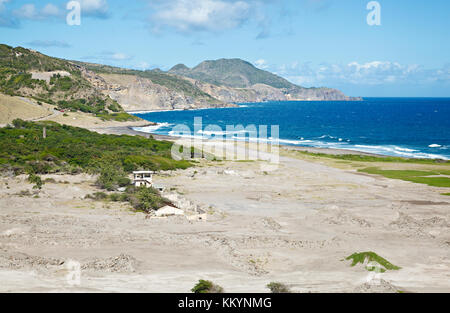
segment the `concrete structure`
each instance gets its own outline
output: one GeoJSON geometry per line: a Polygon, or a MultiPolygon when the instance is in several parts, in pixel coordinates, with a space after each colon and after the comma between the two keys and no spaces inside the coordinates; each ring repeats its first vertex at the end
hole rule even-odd
{"type": "Polygon", "coordinates": [[[166,188],[164,185],[157,184],[153,184],[153,186],[152,187],[162,193],[165,192],[166,188]]]}
{"type": "Polygon", "coordinates": [[[136,187],[140,187],[143,186],[149,188],[153,186],[153,176],[154,172],[152,171],[135,171],[134,173],[133,171],[134,178],[133,183],[136,187]]]}
{"type": "Polygon", "coordinates": [[[178,209],[174,207],[168,206],[164,206],[166,207],[161,208],[155,212],[155,215],[158,217],[174,216],[179,215],[183,215],[185,214],[183,210],[178,209]]]}

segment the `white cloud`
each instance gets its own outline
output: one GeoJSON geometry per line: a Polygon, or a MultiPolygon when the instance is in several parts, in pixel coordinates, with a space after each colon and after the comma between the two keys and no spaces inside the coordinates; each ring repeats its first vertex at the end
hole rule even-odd
{"type": "Polygon", "coordinates": [[[82,15],[90,16],[93,17],[104,18],[108,17],[108,8],[109,10],[108,4],[106,0],[82,0],[80,1],[81,5],[82,15]]]}
{"type": "MultiPolygon", "coordinates": [[[[19,19],[38,20],[45,20],[49,18],[60,17],[64,17],[65,9],[59,7],[51,3],[47,3],[45,6],[40,9],[34,4],[28,2],[12,12],[13,16],[19,19]]],[[[79,0],[81,5],[82,15],[87,17],[106,18],[108,17],[108,4],[106,0],[79,0]]],[[[4,2],[5,3],[10,0],[0,0],[0,12],[4,2]]]]}
{"type": "Polygon", "coordinates": [[[20,9],[14,10],[13,14],[16,16],[16,17],[28,19],[34,19],[38,18],[38,12],[34,4],[24,4],[24,5],[19,8],[20,9]]]}
{"type": "Polygon", "coordinates": [[[61,16],[62,12],[54,5],[48,2],[42,9],[38,9],[34,4],[23,4],[20,8],[13,11],[13,15],[18,18],[24,19],[37,20],[42,20],[48,18],[61,16]]]}
{"type": "Polygon", "coordinates": [[[306,63],[300,64],[295,62],[291,64],[280,66],[273,70],[280,75],[296,83],[307,87],[316,86],[337,86],[345,84],[374,86],[379,85],[406,84],[424,84],[438,82],[450,83],[450,66],[447,65],[440,69],[427,69],[416,64],[405,65],[397,62],[383,61],[373,61],[364,63],[360,63],[355,61],[345,65],[339,64],[326,64],[314,65],[310,63],[306,63]]]}
{"type": "Polygon", "coordinates": [[[256,61],[255,60],[254,65],[258,68],[263,69],[267,69],[268,67],[267,61],[263,59],[260,59],[256,61]]]}
{"type": "Polygon", "coordinates": [[[9,0],[0,0],[0,27],[17,28],[19,25],[19,21],[6,10],[6,8],[5,4],[9,2],[9,0]]]}
{"type": "Polygon", "coordinates": [[[240,26],[254,16],[261,1],[255,0],[251,1],[245,0],[166,0],[162,1],[151,1],[150,6],[153,11],[150,17],[150,21],[154,31],[158,32],[165,28],[171,28],[183,33],[188,33],[192,31],[209,31],[216,32],[235,28],[240,26]]]}
{"type": "Polygon", "coordinates": [[[126,54],[122,53],[114,53],[110,55],[111,59],[116,60],[128,60],[132,58],[126,54]]]}
{"type": "Polygon", "coordinates": [[[104,51],[96,55],[86,56],[82,57],[82,59],[94,61],[104,62],[108,63],[111,62],[115,63],[119,62],[128,61],[133,59],[133,56],[127,55],[126,53],[118,52],[106,51],[104,51]]]}
{"type": "Polygon", "coordinates": [[[58,7],[50,3],[46,4],[42,10],[41,9],[42,14],[43,14],[47,16],[56,16],[60,15],[60,11],[58,7]]]}
{"type": "Polygon", "coordinates": [[[72,46],[71,45],[64,41],[52,40],[33,40],[35,41],[28,42],[28,45],[33,47],[46,48],[52,47],[63,48],[69,48],[72,46]]]}
{"type": "Polygon", "coordinates": [[[143,62],[138,63],[136,67],[141,70],[145,71],[145,70],[149,69],[150,65],[148,62],[143,61],[143,62]]]}

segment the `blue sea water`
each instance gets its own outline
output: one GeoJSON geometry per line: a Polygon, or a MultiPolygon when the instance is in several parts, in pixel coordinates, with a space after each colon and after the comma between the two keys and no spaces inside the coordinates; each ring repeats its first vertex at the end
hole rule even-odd
{"type": "MultiPolygon", "coordinates": [[[[184,124],[194,130],[194,117],[202,117],[203,126],[218,125],[225,131],[227,125],[269,125],[279,125],[279,136],[281,144],[328,148],[345,149],[401,157],[450,159],[450,98],[367,98],[363,101],[310,101],[271,102],[240,104],[240,108],[229,108],[181,111],[154,112],[135,115],[152,122],[160,123],[160,125],[137,130],[170,136],[175,125],[184,124]]],[[[205,136],[205,132],[199,131],[194,136],[205,136]]]]}

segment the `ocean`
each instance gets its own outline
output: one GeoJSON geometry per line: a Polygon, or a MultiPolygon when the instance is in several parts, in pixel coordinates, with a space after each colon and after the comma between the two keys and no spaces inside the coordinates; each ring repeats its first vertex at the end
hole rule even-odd
{"type": "Polygon", "coordinates": [[[174,135],[173,128],[177,125],[186,125],[194,131],[194,118],[201,117],[203,128],[192,135],[206,137],[226,134],[226,125],[242,125],[246,127],[250,125],[268,125],[269,133],[272,125],[279,125],[280,144],[325,148],[345,149],[391,156],[417,158],[450,159],[450,98],[365,98],[364,101],[300,101],[252,103],[240,104],[238,108],[228,108],[144,113],[135,115],[160,125],[137,129],[135,130],[164,135],[174,135]],[[217,125],[223,130],[205,131],[207,125],[217,125]]]}

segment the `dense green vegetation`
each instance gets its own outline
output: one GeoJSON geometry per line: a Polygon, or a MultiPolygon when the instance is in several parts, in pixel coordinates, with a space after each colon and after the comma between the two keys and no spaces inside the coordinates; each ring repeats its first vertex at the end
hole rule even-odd
{"type": "MultiPolygon", "coordinates": [[[[399,267],[394,265],[385,259],[373,252],[364,252],[362,253],[355,253],[345,259],[348,260],[352,260],[352,262],[351,266],[353,267],[357,265],[358,264],[365,264],[365,262],[374,262],[378,264],[384,268],[379,268],[380,272],[384,272],[387,270],[397,270],[402,269],[399,267]]],[[[367,265],[366,268],[369,271],[373,271],[377,270],[377,267],[372,265],[367,265]]]]}
{"type": "Polygon", "coordinates": [[[223,288],[217,285],[210,281],[205,280],[201,280],[190,290],[194,293],[200,294],[211,293],[222,293],[224,292],[223,288]]]}
{"type": "Polygon", "coordinates": [[[190,167],[190,163],[186,161],[176,161],[171,158],[171,152],[172,142],[158,141],[138,136],[130,136],[104,135],[89,131],[85,129],[72,127],[51,122],[27,122],[20,120],[14,120],[14,127],[8,127],[0,129],[0,167],[13,169],[15,173],[22,173],[45,174],[59,172],[77,173],[81,171],[93,173],[100,173],[110,171],[128,172],[141,169],[150,170],[169,170],[190,167]],[[42,137],[44,127],[46,127],[47,139],[42,137]]]}
{"type": "Polygon", "coordinates": [[[8,69],[14,72],[25,72],[30,70],[34,70],[46,72],[51,71],[66,71],[73,74],[76,74],[74,66],[64,60],[54,58],[20,47],[14,48],[0,43],[0,68],[4,69],[8,69]]]}
{"type": "Polygon", "coordinates": [[[404,170],[382,170],[378,168],[374,167],[367,168],[358,170],[360,172],[379,175],[389,178],[402,180],[429,185],[429,186],[440,187],[450,187],[450,178],[445,176],[435,177],[441,175],[450,175],[450,170],[441,169],[432,171],[426,171],[404,170]]]}
{"type": "Polygon", "coordinates": [[[170,170],[190,167],[191,163],[184,161],[176,161],[171,158],[171,151],[172,143],[136,136],[103,135],[83,129],[59,124],[52,122],[27,122],[20,120],[15,120],[12,126],[0,129],[0,171],[12,171],[16,174],[29,173],[28,181],[34,185],[34,189],[41,189],[44,183],[39,175],[59,172],[73,174],[84,172],[95,174],[99,174],[96,183],[99,188],[108,191],[113,191],[125,186],[126,192],[109,194],[98,192],[90,197],[96,200],[105,200],[127,202],[136,210],[148,213],[171,203],[160,195],[158,191],[152,188],[136,188],[130,185],[129,172],[136,170],[170,170]],[[42,137],[44,126],[46,130],[46,139],[42,137]]]}
{"type": "Polygon", "coordinates": [[[443,193],[442,195],[446,196],[450,196],[450,193],[443,193]]]}

